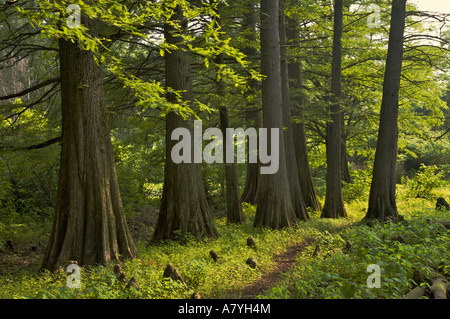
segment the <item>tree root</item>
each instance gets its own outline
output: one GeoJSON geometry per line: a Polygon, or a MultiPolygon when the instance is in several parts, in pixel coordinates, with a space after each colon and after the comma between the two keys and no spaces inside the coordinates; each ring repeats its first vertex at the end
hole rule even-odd
{"type": "MultiPolygon", "coordinates": [[[[430,276],[430,283],[431,283],[430,287],[425,287],[417,286],[414,288],[403,297],[406,299],[416,299],[420,297],[428,297],[432,299],[450,299],[450,285],[448,282],[447,278],[442,275],[438,273],[432,273],[430,276]]],[[[419,271],[415,271],[415,275],[416,273],[419,271]]],[[[419,285],[421,284],[417,283],[419,285]]]]}
{"type": "Polygon", "coordinates": [[[445,277],[440,275],[436,273],[435,273],[431,275],[431,279],[432,285],[430,288],[430,290],[434,297],[434,299],[447,299],[447,291],[448,291],[450,287],[448,283],[448,281],[445,277]]]}
{"type": "Polygon", "coordinates": [[[114,272],[116,276],[117,280],[123,283],[127,283],[126,287],[124,288],[129,289],[132,287],[139,291],[140,289],[138,285],[137,284],[136,278],[134,276],[129,280],[126,279],[126,275],[123,271],[122,273],[121,266],[118,264],[117,263],[114,267],[114,272]]]}
{"type": "Polygon", "coordinates": [[[179,272],[170,262],[166,267],[166,268],[163,275],[164,278],[171,278],[172,280],[181,282],[185,287],[189,289],[189,287],[188,286],[179,272]]]}
{"type": "Polygon", "coordinates": [[[442,224],[446,229],[450,229],[450,221],[435,221],[438,223],[442,224]]]}

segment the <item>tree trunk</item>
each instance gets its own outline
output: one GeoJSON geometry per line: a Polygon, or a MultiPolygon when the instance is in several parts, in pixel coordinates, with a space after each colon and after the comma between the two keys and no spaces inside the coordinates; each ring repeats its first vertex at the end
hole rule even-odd
{"type": "Polygon", "coordinates": [[[330,121],[327,125],[327,138],[326,143],[327,159],[326,194],[324,206],[321,216],[323,218],[331,218],[346,217],[347,215],[344,205],[342,194],[341,179],[341,113],[340,109],[341,91],[341,69],[342,47],[343,15],[343,0],[335,0],[334,7],[334,26],[333,47],[331,91],[330,121]]]}
{"type": "MultiPolygon", "coordinates": [[[[176,231],[180,231],[182,235],[191,234],[198,238],[207,237],[214,237],[218,235],[209,215],[209,209],[204,188],[200,163],[194,163],[191,157],[191,163],[175,163],[171,156],[172,147],[178,142],[171,140],[172,132],[178,128],[185,128],[193,135],[193,120],[185,120],[178,114],[172,111],[166,115],[166,155],[164,183],[159,215],[154,234],[154,239],[158,240],[175,237],[176,231]]],[[[182,50],[182,37],[176,35],[174,27],[168,23],[164,25],[166,43],[177,45],[178,48],[165,53],[165,74],[166,86],[178,91],[183,91],[182,96],[183,101],[192,101],[193,97],[190,61],[188,52],[182,50]]],[[[177,6],[171,19],[180,23],[183,29],[186,29],[187,24],[180,6],[177,6]]],[[[177,103],[177,97],[168,92],[167,100],[172,103],[177,103]]],[[[191,138],[191,149],[193,149],[193,138],[191,138]]]]}
{"type": "MultiPolygon", "coordinates": [[[[93,53],[89,51],[82,51],[77,43],[59,39],[62,118],[62,146],[57,198],[54,223],[42,265],[42,269],[51,269],[68,264],[70,260],[75,260],[81,265],[106,264],[113,260],[119,260],[119,256],[133,258],[137,252],[129,232],[124,215],[117,179],[105,104],[101,70],[94,60],[93,53]]],[[[90,31],[96,37],[96,23],[83,16],[82,22],[90,31]]]]}
{"type": "Polygon", "coordinates": [[[376,152],[375,156],[373,174],[369,198],[368,209],[365,218],[373,219],[398,218],[395,195],[396,185],[397,148],[398,144],[398,104],[403,53],[403,46],[406,10],[406,0],[394,0],[392,5],[391,24],[385,74],[383,88],[383,94],[380,113],[380,119],[376,152]]]}
{"type": "Polygon", "coordinates": [[[278,229],[291,226],[297,223],[294,209],[291,200],[285,160],[282,108],[281,77],[280,63],[278,5],[278,0],[261,0],[261,67],[262,73],[265,77],[262,83],[263,127],[267,129],[268,147],[270,152],[276,152],[276,145],[272,145],[271,140],[271,128],[279,128],[279,166],[277,171],[273,174],[261,174],[258,186],[257,207],[254,224],[256,226],[267,226],[274,229],[278,229]]]}
{"type": "MultiPolygon", "coordinates": [[[[220,115],[220,127],[222,131],[223,141],[223,158],[225,173],[226,192],[227,210],[227,223],[235,223],[242,224],[245,220],[243,212],[239,188],[239,184],[237,174],[237,170],[235,162],[228,163],[226,162],[227,154],[227,149],[226,145],[231,142],[234,146],[234,140],[233,136],[229,136],[226,133],[227,128],[230,128],[230,121],[227,107],[224,103],[225,93],[225,83],[219,79],[216,80],[217,86],[217,93],[220,99],[219,113],[220,115]],[[231,141],[228,141],[229,137],[231,141]]],[[[217,64],[223,64],[223,56],[221,53],[217,58],[217,64]]],[[[218,23],[220,26],[220,19],[218,23]]]]}
{"type": "Polygon", "coordinates": [[[285,0],[279,0],[280,7],[279,12],[280,51],[281,61],[280,63],[281,77],[282,103],[282,107],[285,144],[285,156],[288,179],[291,198],[296,215],[299,219],[306,220],[309,218],[299,180],[299,176],[297,170],[297,164],[294,146],[293,129],[293,125],[291,121],[291,110],[290,95],[289,82],[288,65],[286,53],[286,33],[285,4],[285,0]]]}
{"type": "MultiPolygon", "coordinates": [[[[316,211],[321,211],[321,205],[317,198],[314,187],[309,162],[307,144],[307,140],[305,124],[305,120],[303,112],[303,105],[304,105],[302,89],[302,75],[301,64],[296,61],[290,61],[288,64],[288,72],[290,88],[290,100],[293,105],[293,114],[298,120],[292,123],[295,155],[298,176],[303,197],[306,207],[311,208],[316,211]]],[[[288,26],[286,33],[288,40],[291,45],[299,45],[299,37],[297,27],[298,22],[294,19],[288,19],[288,26]]]]}
{"type": "Polygon", "coordinates": [[[344,115],[342,111],[341,114],[341,127],[342,131],[341,142],[341,175],[342,181],[346,182],[347,183],[353,183],[352,178],[350,174],[348,163],[347,146],[347,135],[345,129],[344,115]]]}
{"type": "Polygon", "coordinates": [[[257,163],[253,163],[247,162],[246,167],[246,177],[244,189],[241,196],[241,201],[247,203],[254,204],[256,203],[257,195],[257,190],[259,178],[259,164],[257,163]]]}
{"type": "MultiPolygon", "coordinates": [[[[256,24],[257,20],[254,0],[246,2],[246,10],[243,17],[243,32],[249,46],[243,48],[243,53],[247,56],[250,61],[255,61],[257,56],[257,49],[253,44],[257,41],[256,36],[256,24]]],[[[259,177],[259,163],[251,163],[248,161],[246,165],[246,179],[244,189],[241,196],[242,202],[246,202],[252,204],[256,204],[257,188],[259,177]]],[[[254,127],[258,130],[261,126],[261,113],[260,108],[251,98],[247,103],[245,110],[246,121],[247,127],[254,127]]],[[[258,89],[258,82],[254,79],[249,79],[250,94],[254,94],[258,89]]],[[[247,150],[249,149],[247,142],[247,150]]]]}
{"type": "Polygon", "coordinates": [[[236,164],[234,162],[230,163],[226,163],[225,159],[226,157],[226,144],[228,143],[227,138],[226,129],[230,127],[230,123],[227,106],[223,106],[219,108],[220,116],[220,125],[223,135],[223,151],[225,171],[226,188],[227,208],[227,223],[237,223],[242,224],[245,220],[242,207],[238,181],[236,164]]]}
{"type": "MultiPolygon", "coordinates": [[[[348,157],[347,150],[347,133],[345,125],[345,119],[344,112],[345,111],[341,110],[341,134],[342,132],[341,139],[341,180],[347,183],[354,183],[350,174],[348,157]]],[[[344,10],[349,10],[351,3],[352,2],[346,1],[344,1],[344,10]]]]}

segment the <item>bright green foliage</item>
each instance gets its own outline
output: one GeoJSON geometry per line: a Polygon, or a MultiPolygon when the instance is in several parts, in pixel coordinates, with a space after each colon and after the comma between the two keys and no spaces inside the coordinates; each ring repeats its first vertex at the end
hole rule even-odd
{"type": "MultiPolygon", "coordinates": [[[[249,63],[245,61],[245,56],[238,50],[229,44],[230,39],[223,39],[219,38],[220,28],[212,18],[210,23],[204,23],[201,17],[206,16],[213,18],[217,15],[217,3],[207,4],[197,6],[188,1],[182,0],[170,0],[154,2],[146,2],[132,8],[115,1],[105,1],[85,2],[81,0],[75,1],[53,1],[39,0],[35,2],[30,2],[29,6],[16,7],[22,15],[26,16],[34,27],[42,30],[42,36],[50,38],[62,38],[73,42],[78,41],[82,49],[92,51],[95,55],[96,61],[104,67],[128,89],[132,91],[138,100],[137,106],[145,108],[159,108],[163,116],[172,110],[184,116],[196,113],[185,101],[179,100],[176,104],[168,103],[165,99],[165,94],[170,91],[180,98],[180,92],[175,92],[158,81],[153,79],[144,80],[128,71],[127,66],[121,58],[109,48],[110,39],[105,35],[92,36],[82,24],[78,27],[71,28],[66,25],[71,13],[67,9],[69,5],[79,5],[81,14],[99,21],[107,27],[111,33],[119,30],[130,37],[134,42],[143,44],[149,48],[158,50],[162,57],[166,51],[181,49],[165,42],[161,32],[149,31],[165,24],[169,24],[177,30],[182,30],[180,22],[170,19],[174,12],[176,5],[181,6],[185,17],[190,23],[198,23],[202,25],[202,33],[180,32],[179,36],[183,37],[183,43],[189,52],[202,57],[206,61],[213,60],[218,55],[223,53],[231,57],[238,63],[244,67],[249,63]],[[37,5],[39,10],[33,7],[37,5]]],[[[220,76],[227,78],[237,86],[244,86],[245,80],[226,65],[217,65],[220,76]]],[[[201,110],[208,110],[207,106],[197,101],[195,105],[200,106],[201,110]]],[[[258,74],[250,70],[251,76],[257,78],[258,74]]]]}
{"type": "Polygon", "coordinates": [[[144,208],[148,205],[158,205],[161,193],[161,186],[158,186],[163,183],[165,149],[164,139],[164,135],[158,132],[153,132],[155,126],[162,130],[159,123],[155,124],[153,120],[148,118],[120,117],[114,119],[115,128],[112,133],[112,141],[115,157],[116,168],[118,176],[122,199],[125,207],[125,211],[130,214],[144,208]]]}
{"type": "MultiPolygon", "coordinates": [[[[249,79],[261,80],[258,70],[258,57],[249,62],[239,48],[251,46],[259,50],[259,40],[249,43],[241,18],[249,14],[244,8],[248,1],[191,1],[183,0],[141,1],[131,7],[127,1],[25,1],[0,13],[9,27],[0,29],[0,40],[19,41],[25,51],[28,74],[7,67],[9,60],[1,63],[4,94],[11,94],[41,81],[58,76],[57,58],[58,38],[79,42],[82,49],[92,51],[105,72],[105,92],[120,190],[130,227],[139,248],[139,258],[124,262],[123,269],[128,278],[135,276],[141,290],[126,289],[114,276],[112,266],[82,269],[82,289],[66,288],[67,273],[36,273],[32,267],[40,255],[28,256],[29,270],[7,265],[0,272],[0,298],[189,298],[195,289],[204,297],[239,297],[239,291],[273,269],[275,264],[274,254],[313,236],[322,249],[317,258],[311,258],[315,245],[306,248],[283,283],[261,298],[401,298],[410,286],[412,269],[420,269],[425,276],[438,265],[444,262],[443,273],[448,274],[449,234],[438,225],[428,222],[426,218],[450,219],[447,212],[433,210],[436,196],[450,197],[443,173],[436,173],[438,168],[450,177],[450,134],[443,134],[449,126],[450,81],[435,69],[448,70],[448,54],[443,47],[421,46],[416,37],[408,37],[400,96],[398,178],[406,175],[397,189],[399,213],[408,217],[405,224],[384,223],[372,228],[357,225],[366,211],[376,139],[387,38],[390,1],[360,1],[351,4],[346,0],[343,45],[343,111],[351,173],[354,183],[344,184],[343,193],[349,212],[348,219],[322,220],[316,212],[311,212],[311,220],[296,227],[279,231],[252,228],[255,206],[244,205],[245,225],[226,225],[223,165],[203,165],[202,170],[209,204],[221,238],[199,242],[188,236],[176,240],[149,244],[154,225],[154,221],[161,194],[165,156],[164,115],[174,110],[185,116],[194,115],[203,120],[204,129],[218,125],[218,105],[227,105],[233,127],[245,127],[245,106],[260,106],[260,91],[248,92],[249,79]],[[190,105],[184,103],[168,104],[164,95],[172,90],[164,86],[164,54],[178,48],[164,43],[163,24],[168,23],[180,31],[178,22],[169,21],[175,4],[181,5],[192,29],[182,34],[184,50],[190,50],[195,101],[190,105]],[[67,28],[68,4],[79,4],[82,13],[99,21],[97,37],[90,36],[84,27],[67,28]],[[382,270],[382,289],[367,289],[367,264],[379,264],[382,270]],[[368,4],[377,2],[382,8],[382,28],[368,28],[366,22],[368,4]],[[162,277],[163,270],[169,261],[178,268],[190,288],[162,277]],[[248,235],[254,236],[259,246],[256,252],[245,246],[248,235]],[[251,269],[244,262],[250,256],[256,258],[259,268],[251,269]],[[216,82],[219,78],[225,85],[225,96],[218,96],[216,82]],[[214,263],[208,254],[212,248],[220,255],[219,261],[214,263]],[[16,33],[22,26],[30,38],[16,37],[16,33]],[[352,241],[352,251],[342,250],[346,240],[352,241]],[[216,57],[224,53],[226,63],[218,65],[216,57]],[[404,243],[392,239],[399,234],[403,235],[404,243]],[[418,211],[426,212],[430,217],[416,216],[418,211]],[[353,226],[342,232],[337,231],[348,226],[353,226]]],[[[60,148],[58,144],[38,150],[17,151],[61,135],[58,84],[54,84],[21,97],[1,102],[0,185],[0,249],[4,250],[0,257],[13,264],[22,259],[21,253],[34,244],[42,251],[51,226],[58,175],[60,148]],[[20,251],[8,252],[5,243],[10,238],[20,251]],[[43,95],[44,102],[33,105],[43,95]]],[[[332,0],[302,0],[295,7],[287,0],[287,15],[298,19],[301,46],[288,46],[288,56],[302,63],[304,88],[293,95],[303,93],[310,162],[318,197],[324,195],[325,158],[324,129],[328,119],[327,110],[332,38],[332,0]]],[[[420,23],[414,24],[410,17],[407,29],[410,34],[427,31],[420,23]]],[[[240,187],[244,186],[245,164],[238,164],[240,187]]]]}
{"type": "MultiPolygon", "coordinates": [[[[429,219],[450,220],[449,212],[434,210],[434,202],[423,199],[403,198],[403,192],[398,205],[400,212],[406,216],[407,223],[383,223],[371,228],[358,224],[364,214],[366,201],[354,201],[348,204],[349,217],[344,219],[321,219],[318,212],[312,213],[309,222],[301,222],[299,227],[280,230],[260,229],[252,226],[256,206],[244,204],[245,225],[227,225],[225,216],[216,218],[216,225],[221,236],[213,240],[197,241],[192,235],[156,243],[149,243],[147,238],[138,241],[139,258],[123,262],[122,269],[129,279],[134,275],[141,290],[125,289],[125,284],[117,281],[113,272],[113,265],[93,267],[81,271],[81,289],[69,289],[66,285],[68,275],[62,271],[56,274],[35,272],[31,267],[0,274],[0,298],[189,298],[195,289],[204,298],[239,297],[241,289],[274,269],[276,258],[274,254],[284,251],[287,247],[310,238],[315,238],[315,243],[304,248],[295,266],[276,287],[260,298],[401,298],[411,285],[412,273],[414,269],[420,270],[425,278],[437,265],[445,265],[440,270],[448,275],[449,256],[447,252],[450,247],[449,234],[440,224],[431,223],[429,219]],[[367,289],[366,280],[370,274],[366,271],[368,264],[378,264],[381,268],[381,289],[367,289]],[[164,269],[169,261],[179,270],[190,289],[177,282],[162,278],[164,269]],[[252,234],[258,246],[257,252],[246,245],[246,240],[252,234]],[[248,267],[244,261],[249,257],[255,257],[259,266],[255,269],[248,267]],[[219,260],[215,263],[208,254],[211,249],[219,254],[219,260]],[[312,257],[316,243],[321,247],[318,257],[312,257]],[[347,239],[353,244],[350,251],[344,250],[347,239]],[[395,235],[402,235],[404,242],[395,240],[395,235]]],[[[32,233],[34,227],[24,224],[8,228],[9,234],[30,234],[24,239],[29,243],[38,240],[38,234],[43,228],[39,227],[32,233]]],[[[132,224],[149,213],[145,212],[130,219],[132,224]]],[[[445,196],[450,196],[447,186],[438,192],[445,196]]],[[[145,231],[152,232],[152,226],[147,225],[145,231]]]]}
{"type": "Polygon", "coordinates": [[[425,281],[429,278],[430,273],[437,269],[447,277],[450,273],[448,250],[450,246],[449,231],[439,224],[430,222],[428,217],[417,215],[403,223],[394,223],[388,222],[377,225],[372,228],[365,226],[350,228],[339,234],[322,234],[318,239],[321,249],[321,254],[315,258],[310,257],[314,250],[314,245],[304,251],[299,259],[296,268],[282,286],[275,287],[271,293],[259,297],[264,298],[332,298],[396,299],[401,298],[413,287],[412,276],[415,269],[420,271],[425,281]],[[367,271],[367,267],[374,264],[379,266],[381,271],[381,288],[370,288],[367,284],[367,280],[373,271],[367,271]],[[346,240],[351,242],[352,248],[348,250],[343,249],[346,240]],[[403,241],[398,241],[398,235],[402,235],[403,241]]]}
{"type": "Polygon", "coordinates": [[[343,196],[345,202],[351,202],[356,200],[360,200],[364,198],[367,198],[369,193],[371,181],[372,174],[372,170],[367,169],[365,170],[351,170],[352,179],[352,183],[345,183],[342,189],[343,196]]]}
{"type": "Polygon", "coordinates": [[[239,290],[274,267],[274,253],[283,251],[286,247],[316,233],[312,228],[300,228],[277,231],[253,228],[252,223],[256,207],[249,205],[243,205],[247,221],[246,225],[226,225],[226,218],[220,218],[215,222],[221,234],[218,239],[199,242],[189,235],[172,240],[155,243],[138,242],[139,258],[124,262],[122,269],[128,279],[135,276],[141,291],[126,290],[123,284],[114,279],[113,265],[106,267],[94,267],[88,271],[83,268],[81,274],[81,289],[70,289],[66,287],[67,274],[62,271],[56,274],[47,273],[41,274],[31,271],[24,271],[6,276],[0,276],[0,298],[189,298],[195,289],[204,297],[222,297],[226,294],[235,297],[239,295],[239,290]],[[180,272],[190,289],[186,288],[178,282],[162,278],[163,270],[170,261],[180,272]],[[259,267],[253,270],[244,263],[249,256],[256,258],[259,267]],[[246,240],[252,234],[258,245],[257,252],[246,245],[246,240]],[[212,248],[219,254],[219,260],[215,263],[208,254],[212,248]]]}
{"type": "Polygon", "coordinates": [[[55,144],[44,149],[26,150],[21,149],[55,137],[58,130],[47,118],[43,109],[37,108],[25,110],[20,116],[21,121],[0,121],[0,128],[3,133],[3,148],[0,153],[0,222],[5,226],[5,230],[0,232],[0,241],[4,244],[3,240],[12,239],[20,242],[28,240],[34,233],[38,238],[42,235],[36,235],[38,227],[51,223],[51,218],[53,214],[53,207],[56,196],[56,189],[59,166],[59,147],[55,144]],[[18,224],[23,226],[19,229],[14,226],[18,224]]]}
{"type": "Polygon", "coordinates": [[[441,186],[443,177],[444,176],[443,172],[438,170],[437,166],[427,166],[422,164],[419,170],[415,175],[410,178],[404,178],[404,181],[411,197],[430,198],[433,190],[441,186]]]}

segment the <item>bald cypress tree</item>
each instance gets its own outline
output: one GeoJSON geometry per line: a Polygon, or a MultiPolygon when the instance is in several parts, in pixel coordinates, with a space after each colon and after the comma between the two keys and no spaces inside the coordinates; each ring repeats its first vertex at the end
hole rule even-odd
{"type": "Polygon", "coordinates": [[[325,201],[321,216],[324,218],[331,218],[346,217],[347,215],[344,205],[342,193],[341,178],[341,104],[342,86],[341,88],[342,48],[343,18],[343,0],[335,0],[334,5],[334,24],[333,47],[331,82],[331,103],[329,111],[330,115],[329,123],[327,125],[326,147],[327,153],[327,163],[326,192],[325,201]]]}
{"type": "Polygon", "coordinates": [[[396,173],[398,141],[398,106],[401,72],[402,67],[404,35],[406,11],[406,0],[393,0],[391,18],[391,25],[389,39],[388,50],[383,88],[383,95],[381,104],[379,128],[372,180],[367,213],[365,217],[371,219],[382,219],[389,217],[396,219],[398,216],[395,193],[396,189],[396,173]]]}
{"type": "MultiPolygon", "coordinates": [[[[172,140],[172,132],[178,128],[186,128],[193,135],[193,120],[185,119],[180,115],[172,111],[166,117],[166,156],[163,191],[160,207],[160,212],[154,234],[154,239],[159,240],[174,237],[176,231],[180,231],[182,235],[191,234],[198,238],[218,236],[218,234],[209,215],[209,208],[203,183],[201,168],[199,163],[174,162],[171,155],[172,148],[177,142],[172,140]]],[[[182,7],[177,4],[170,19],[172,23],[166,23],[164,27],[164,35],[168,44],[178,47],[165,53],[165,76],[166,86],[177,91],[182,91],[181,95],[182,100],[188,103],[193,101],[191,70],[189,52],[183,50],[183,39],[177,32],[185,32],[187,28],[187,21],[184,17],[182,7]],[[178,24],[182,28],[178,31],[174,24],[178,24]]],[[[178,97],[173,93],[167,93],[167,100],[172,103],[178,103],[178,97]]]]}
{"type": "MultiPolygon", "coordinates": [[[[61,160],[54,222],[42,264],[43,269],[52,269],[58,266],[67,265],[69,261],[76,260],[79,265],[107,264],[111,261],[118,260],[120,256],[132,258],[137,252],[129,232],[124,213],[117,179],[105,103],[102,73],[91,51],[81,49],[79,43],[60,38],[59,44],[62,117],[62,139],[61,160]]],[[[97,23],[83,15],[82,22],[88,29],[91,36],[96,37],[97,23]]]]}
{"type": "Polygon", "coordinates": [[[297,219],[291,198],[287,173],[285,155],[285,143],[283,129],[283,121],[281,81],[280,57],[279,16],[279,4],[278,0],[261,0],[261,69],[262,73],[265,77],[262,83],[263,127],[269,131],[267,135],[269,142],[271,139],[270,130],[274,128],[279,130],[279,138],[278,145],[272,145],[268,143],[269,152],[279,152],[279,166],[277,171],[273,174],[261,174],[258,184],[257,203],[257,208],[254,222],[255,226],[267,226],[276,229],[292,226],[297,223],[297,219]]]}
{"type": "Polygon", "coordinates": [[[289,73],[287,52],[286,48],[287,44],[287,30],[285,12],[285,0],[279,0],[280,7],[279,12],[280,51],[280,65],[281,79],[282,101],[283,123],[283,133],[285,140],[285,152],[286,168],[289,173],[288,175],[289,187],[291,194],[291,198],[295,212],[297,217],[303,220],[307,220],[309,218],[299,179],[294,142],[294,126],[291,117],[291,103],[290,94],[289,73]]]}
{"type": "MultiPolygon", "coordinates": [[[[306,207],[310,208],[316,211],[321,211],[321,205],[316,195],[310,168],[307,144],[307,140],[304,111],[304,95],[302,91],[303,83],[301,63],[291,58],[288,62],[288,71],[290,94],[290,100],[292,104],[292,115],[297,119],[292,123],[293,129],[293,136],[296,162],[297,166],[297,171],[303,197],[306,207]]],[[[287,20],[286,36],[287,36],[287,45],[296,47],[300,46],[300,37],[298,27],[300,21],[295,17],[289,16],[287,20]]],[[[291,5],[299,5],[299,0],[291,1],[291,5]]]]}

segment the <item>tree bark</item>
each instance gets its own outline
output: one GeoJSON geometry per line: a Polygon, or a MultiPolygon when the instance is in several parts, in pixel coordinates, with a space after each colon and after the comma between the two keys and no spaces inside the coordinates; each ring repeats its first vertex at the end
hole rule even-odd
{"type": "Polygon", "coordinates": [[[352,177],[351,177],[348,163],[347,146],[347,134],[345,130],[344,114],[341,111],[341,128],[342,132],[341,141],[341,180],[347,183],[351,183],[353,182],[352,177]]]}
{"type": "Polygon", "coordinates": [[[403,47],[406,10],[406,0],[394,0],[392,5],[391,24],[385,74],[383,88],[383,95],[381,105],[380,118],[377,145],[374,163],[373,175],[369,197],[368,210],[365,218],[372,219],[398,218],[395,195],[396,185],[396,172],[398,140],[398,104],[403,53],[403,47]]]}
{"type": "MultiPolygon", "coordinates": [[[[245,10],[243,18],[243,32],[249,46],[243,48],[243,51],[250,61],[255,61],[257,56],[257,49],[253,44],[257,41],[256,36],[257,11],[255,9],[255,1],[251,0],[246,2],[245,10]]],[[[257,188],[259,177],[259,163],[251,163],[248,161],[246,165],[246,179],[244,189],[241,196],[241,201],[255,205],[257,196],[257,188]]],[[[254,127],[258,130],[261,126],[261,113],[260,108],[255,102],[250,99],[246,106],[245,111],[246,121],[247,127],[254,127]]],[[[248,85],[250,89],[250,94],[254,94],[258,89],[258,82],[254,79],[249,79],[248,85]]],[[[247,150],[249,149],[247,142],[247,150]]]]}
{"type": "Polygon", "coordinates": [[[260,4],[261,24],[261,69],[262,73],[265,77],[262,83],[263,127],[267,129],[268,145],[269,151],[276,152],[275,145],[271,145],[271,128],[278,128],[280,137],[278,145],[279,157],[279,164],[278,171],[273,174],[261,174],[258,186],[257,207],[254,224],[256,226],[267,226],[274,229],[278,229],[291,226],[297,223],[295,212],[290,195],[289,184],[287,174],[284,144],[281,85],[279,24],[278,9],[279,9],[278,0],[261,0],[260,4]]]}
{"type": "Polygon", "coordinates": [[[236,164],[234,162],[230,163],[225,163],[226,153],[226,148],[227,138],[226,129],[230,127],[230,122],[227,107],[223,106],[219,109],[220,115],[220,124],[221,128],[224,138],[223,148],[224,162],[225,173],[226,187],[227,209],[227,223],[235,223],[242,224],[245,220],[242,207],[238,181],[236,164]]]}
{"type": "Polygon", "coordinates": [[[241,196],[241,201],[247,203],[254,204],[256,203],[257,195],[257,190],[259,178],[259,167],[258,163],[250,163],[248,162],[246,166],[246,179],[244,189],[241,196]]]}
{"type": "Polygon", "coordinates": [[[419,287],[416,287],[405,295],[404,298],[407,299],[417,299],[420,297],[424,296],[426,293],[426,289],[418,286],[419,287]]]}
{"type": "MultiPolygon", "coordinates": [[[[135,257],[136,250],[129,232],[124,213],[117,179],[105,104],[102,74],[100,68],[96,63],[92,52],[80,50],[79,44],[59,39],[62,118],[62,144],[57,199],[53,226],[42,264],[42,269],[51,269],[68,264],[70,260],[75,260],[81,265],[106,264],[121,257],[135,257]]],[[[83,16],[81,21],[90,31],[92,36],[96,36],[96,23],[83,16]]]]}
{"type": "MultiPolygon", "coordinates": [[[[209,209],[203,182],[200,162],[195,164],[191,158],[191,163],[174,163],[171,157],[171,151],[176,142],[171,139],[172,132],[178,128],[185,128],[193,135],[193,120],[185,120],[178,114],[172,111],[166,115],[166,157],[164,183],[159,215],[153,236],[155,240],[174,238],[178,230],[182,235],[191,234],[199,239],[205,237],[214,237],[218,235],[209,215],[209,209]]],[[[181,100],[189,102],[193,100],[192,82],[190,61],[188,52],[182,50],[182,37],[177,36],[175,28],[166,22],[165,27],[165,38],[167,43],[177,45],[178,48],[165,53],[165,74],[166,86],[178,91],[183,91],[181,100]]],[[[179,4],[175,9],[171,19],[181,24],[183,31],[188,26],[179,4]]],[[[167,100],[172,103],[177,103],[178,99],[174,94],[168,93],[167,100]]],[[[191,149],[193,149],[193,138],[191,138],[191,149]]]]}
{"type": "Polygon", "coordinates": [[[292,201],[296,216],[302,220],[306,220],[309,218],[299,180],[294,144],[293,131],[293,126],[291,118],[291,109],[288,66],[288,62],[286,54],[286,44],[287,46],[286,34],[285,0],[279,0],[280,7],[279,10],[279,22],[280,44],[280,54],[281,60],[280,64],[281,74],[282,106],[285,146],[285,156],[288,179],[291,199],[292,201]]]}
{"type": "MultiPolygon", "coordinates": [[[[316,195],[312,178],[309,162],[304,112],[303,110],[304,104],[302,89],[302,73],[301,64],[297,61],[290,60],[288,64],[288,73],[290,89],[290,101],[292,101],[293,108],[292,106],[293,114],[298,120],[292,123],[293,129],[293,139],[295,154],[295,159],[297,166],[297,172],[303,197],[306,207],[313,209],[315,211],[321,211],[321,205],[316,195]]],[[[288,21],[288,25],[286,32],[289,44],[297,46],[299,43],[299,37],[297,28],[298,22],[294,19],[290,18],[288,21]]]]}
{"type": "Polygon", "coordinates": [[[327,125],[327,136],[326,140],[327,162],[326,191],[325,201],[321,216],[323,218],[331,218],[346,217],[347,215],[344,205],[342,194],[341,179],[341,113],[340,109],[341,91],[341,72],[343,17],[343,0],[335,0],[334,7],[334,26],[333,47],[331,91],[330,121],[327,125]]]}
{"type": "Polygon", "coordinates": [[[430,274],[431,279],[431,283],[430,290],[433,295],[434,299],[447,299],[448,280],[443,276],[439,274],[435,273],[430,274]]]}
{"type": "MultiPolygon", "coordinates": [[[[230,128],[230,122],[228,110],[223,100],[225,97],[225,86],[224,82],[220,80],[216,80],[217,86],[217,93],[220,99],[219,113],[220,117],[220,126],[223,138],[223,158],[225,173],[226,192],[227,210],[227,223],[233,223],[242,224],[245,220],[242,206],[236,165],[234,161],[230,163],[226,163],[227,153],[227,148],[226,146],[229,142],[234,144],[234,139],[231,135],[231,141],[227,141],[229,137],[226,133],[227,128],[230,128]]],[[[221,53],[217,58],[217,63],[223,64],[223,56],[221,53]]],[[[220,21],[217,22],[220,26],[220,21]]]]}

